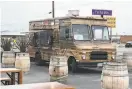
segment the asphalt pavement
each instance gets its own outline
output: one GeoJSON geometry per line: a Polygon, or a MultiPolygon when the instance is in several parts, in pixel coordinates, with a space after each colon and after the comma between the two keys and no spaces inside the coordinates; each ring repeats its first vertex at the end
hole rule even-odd
{"type": "MultiPolygon", "coordinates": [[[[77,89],[101,89],[100,78],[101,80],[101,70],[95,69],[96,70],[85,69],[87,68],[83,69],[85,68],[80,68],[77,73],[73,74],[71,73],[69,74],[67,83],[64,84],[75,86],[74,87],[77,89]]],[[[50,78],[48,72],[48,66],[37,66],[34,64],[32,64],[31,67],[30,72],[29,72],[25,74],[24,75],[24,82],[22,82],[26,84],[31,83],[38,83],[47,82],[51,81],[48,79],[50,78]]],[[[130,73],[129,74],[130,84],[130,88],[132,89],[132,72],[130,73]]]]}
{"type": "MultiPolygon", "coordinates": [[[[77,73],[73,74],[71,72],[68,76],[68,80],[66,84],[74,86],[77,89],[101,89],[101,83],[100,85],[101,81],[100,83],[101,78],[101,74],[102,70],[98,69],[100,70],[97,69],[93,70],[85,68],[84,70],[84,68],[80,68],[77,73]]],[[[50,78],[48,72],[48,66],[37,66],[34,64],[32,64],[31,67],[31,69],[29,73],[28,74],[24,74],[24,82],[25,84],[30,83],[36,83],[47,82],[51,81],[48,79],[50,78]]],[[[118,54],[122,54],[124,51],[131,52],[132,50],[131,48],[127,49],[123,47],[119,47],[117,48],[118,54]]],[[[129,86],[130,84],[130,89],[132,89],[132,72],[129,72],[129,82],[130,80],[129,86]]]]}
{"type": "MultiPolygon", "coordinates": [[[[69,85],[71,85],[75,87],[75,89],[101,89],[101,81],[100,83],[101,78],[101,74],[102,70],[98,69],[96,69],[94,70],[85,68],[84,70],[84,68],[80,68],[77,73],[74,74],[70,73],[69,72],[68,79],[68,80],[66,84],[69,85]]],[[[35,83],[43,83],[48,82],[50,81],[49,72],[48,74],[49,68],[48,70],[48,65],[42,66],[36,66],[35,64],[31,63],[31,68],[29,72],[24,74],[23,79],[24,79],[23,82],[24,84],[35,83]]],[[[132,49],[126,49],[122,47],[118,48],[117,50],[120,55],[122,51],[123,52],[124,50],[128,51],[132,51],[132,49]]],[[[129,72],[129,76],[130,84],[129,82],[130,88],[131,89],[132,89],[132,72],[129,72]]]]}

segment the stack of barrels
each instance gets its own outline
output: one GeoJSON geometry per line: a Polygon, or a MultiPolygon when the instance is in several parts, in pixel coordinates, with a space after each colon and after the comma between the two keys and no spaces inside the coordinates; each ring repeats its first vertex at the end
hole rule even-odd
{"type": "Polygon", "coordinates": [[[66,83],[67,82],[68,72],[67,58],[66,56],[52,56],[50,60],[49,69],[50,81],[57,81],[62,83],[66,83]]]}
{"type": "Polygon", "coordinates": [[[128,71],[127,64],[126,63],[112,62],[106,62],[108,63],[104,63],[101,77],[101,85],[102,89],[129,89],[129,80],[128,71]]]}
{"type": "Polygon", "coordinates": [[[26,52],[22,53],[15,53],[11,51],[3,51],[2,54],[2,61],[1,59],[2,63],[3,66],[2,67],[10,68],[13,67],[20,69],[22,69],[23,72],[28,72],[30,69],[30,60],[29,53],[24,53],[26,52]]]}

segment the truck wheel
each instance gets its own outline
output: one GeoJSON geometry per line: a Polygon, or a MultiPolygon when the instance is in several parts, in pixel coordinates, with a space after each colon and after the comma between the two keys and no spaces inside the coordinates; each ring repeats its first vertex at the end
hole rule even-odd
{"type": "Polygon", "coordinates": [[[30,58],[30,62],[35,62],[35,58],[31,57],[30,58]]]}
{"type": "Polygon", "coordinates": [[[42,66],[43,64],[41,61],[41,57],[40,53],[36,53],[35,56],[35,64],[39,66],[42,66]]]}
{"type": "Polygon", "coordinates": [[[73,73],[77,72],[77,66],[76,59],[72,57],[73,58],[69,58],[68,63],[68,70],[72,72],[73,73]]]}

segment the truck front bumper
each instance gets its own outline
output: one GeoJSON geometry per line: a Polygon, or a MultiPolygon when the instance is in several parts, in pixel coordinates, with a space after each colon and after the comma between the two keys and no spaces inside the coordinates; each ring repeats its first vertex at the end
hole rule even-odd
{"type": "Polygon", "coordinates": [[[94,68],[99,67],[103,67],[103,62],[77,62],[77,66],[80,67],[89,67],[94,68]]]}

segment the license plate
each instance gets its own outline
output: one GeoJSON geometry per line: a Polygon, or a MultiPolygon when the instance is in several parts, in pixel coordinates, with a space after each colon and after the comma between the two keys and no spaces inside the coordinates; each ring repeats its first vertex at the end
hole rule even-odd
{"type": "Polygon", "coordinates": [[[97,65],[98,67],[102,67],[103,65],[103,63],[98,63],[97,65]]]}

